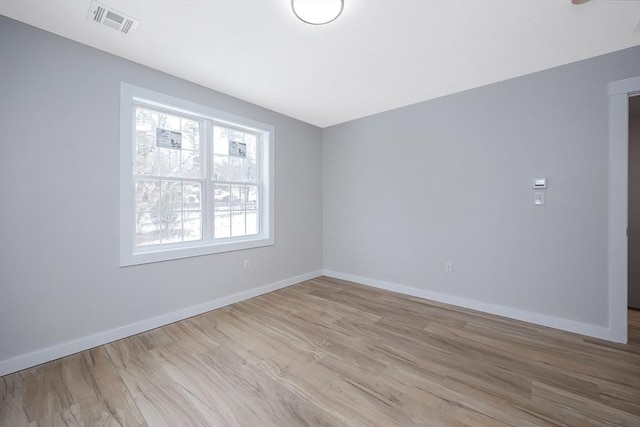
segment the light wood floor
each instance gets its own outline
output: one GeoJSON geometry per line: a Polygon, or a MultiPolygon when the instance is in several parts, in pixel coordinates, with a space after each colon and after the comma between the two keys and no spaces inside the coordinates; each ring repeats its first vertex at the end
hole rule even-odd
{"type": "Polygon", "coordinates": [[[0,426],[366,426],[535,426],[554,425],[587,426],[640,426],[640,312],[630,312],[630,345],[618,345],[370,288],[328,278],[320,278],[1,378],[0,426]]]}

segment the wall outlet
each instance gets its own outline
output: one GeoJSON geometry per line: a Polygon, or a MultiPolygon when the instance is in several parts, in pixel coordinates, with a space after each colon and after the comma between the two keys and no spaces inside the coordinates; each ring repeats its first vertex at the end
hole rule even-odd
{"type": "Polygon", "coordinates": [[[445,263],[445,273],[449,274],[453,274],[453,263],[445,263]]]}
{"type": "Polygon", "coordinates": [[[251,268],[250,260],[244,260],[243,265],[243,270],[246,271],[250,270],[251,268]]]}

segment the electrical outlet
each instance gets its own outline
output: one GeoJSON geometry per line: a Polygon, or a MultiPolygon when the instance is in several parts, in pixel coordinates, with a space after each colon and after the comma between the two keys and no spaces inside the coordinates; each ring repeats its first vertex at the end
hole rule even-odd
{"type": "Polygon", "coordinates": [[[250,260],[244,260],[243,266],[243,270],[246,271],[250,270],[251,268],[250,260]]]}
{"type": "Polygon", "coordinates": [[[453,274],[453,263],[445,263],[445,273],[449,274],[453,274]]]}

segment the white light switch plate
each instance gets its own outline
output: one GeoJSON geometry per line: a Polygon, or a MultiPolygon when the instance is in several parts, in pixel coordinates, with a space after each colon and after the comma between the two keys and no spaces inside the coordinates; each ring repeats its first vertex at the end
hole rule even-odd
{"type": "Polygon", "coordinates": [[[547,179],[545,178],[535,178],[533,181],[533,188],[538,189],[542,189],[547,188],[547,179]]]}
{"type": "Polygon", "coordinates": [[[537,205],[545,205],[546,201],[545,194],[545,192],[534,192],[534,204],[537,205]]]}

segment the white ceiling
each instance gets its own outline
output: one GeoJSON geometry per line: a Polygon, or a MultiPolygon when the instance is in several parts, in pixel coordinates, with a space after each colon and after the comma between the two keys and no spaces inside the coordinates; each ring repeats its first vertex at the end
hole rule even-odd
{"type": "Polygon", "coordinates": [[[580,6],[571,5],[570,0],[502,1],[400,0],[345,0],[344,12],[337,21],[323,26],[312,26],[301,22],[292,14],[289,0],[104,0],[100,2],[142,21],[138,29],[127,35],[87,20],[90,0],[0,0],[0,14],[29,24],[321,127],[328,126],[380,112],[633,46],[640,45],[640,1],[593,0],[580,6]]]}

